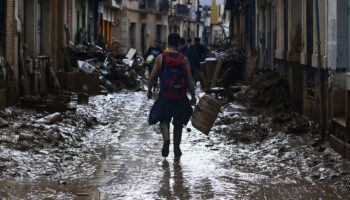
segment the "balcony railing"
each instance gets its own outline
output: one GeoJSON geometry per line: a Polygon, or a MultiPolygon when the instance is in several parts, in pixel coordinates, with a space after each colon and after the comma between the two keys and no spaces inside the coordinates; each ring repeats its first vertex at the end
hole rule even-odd
{"type": "Polygon", "coordinates": [[[157,11],[159,12],[168,13],[170,8],[169,0],[160,0],[157,6],[157,11]]]}
{"type": "Polygon", "coordinates": [[[146,9],[155,10],[156,8],[156,2],[153,0],[140,0],[139,4],[139,8],[142,9],[146,9]]]}
{"type": "Polygon", "coordinates": [[[152,10],[159,12],[165,13],[169,12],[169,0],[156,0],[158,1],[152,0],[141,0],[139,3],[139,9],[143,9],[152,10]]]}
{"type": "Polygon", "coordinates": [[[182,4],[176,4],[175,9],[175,14],[178,15],[188,15],[189,11],[189,10],[186,5],[182,4]]]}

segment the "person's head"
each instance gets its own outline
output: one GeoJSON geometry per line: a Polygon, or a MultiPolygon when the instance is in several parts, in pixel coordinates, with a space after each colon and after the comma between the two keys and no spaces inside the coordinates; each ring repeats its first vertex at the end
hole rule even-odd
{"type": "Polygon", "coordinates": [[[161,46],[161,42],[157,40],[154,42],[154,47],[160,48],[161,46]]]}
{"type": "Polygon", "coordinates": [[[194,41],[196,42],[194,43],[200,43],[200,40],[202,40],[198,37],[196,37],[194,41]]]}
{"type": "Polygon", "coordinates": [[[192,40],[191,39],[187,39],[187,44],[191,44],[192,42],[192,40]]]}
{"type": "Polygon", "coordinates": [[[164,50],[167,46],[166,42],[162,42],[162,47],[164,50]]]}
{"type": "Polygon", "coordinates": [[[170,35],[169,33],[168,40],[168,45],[169,47],[178,48],[180,41],[180,36],[176,33],[171,33],[170,35]]]}

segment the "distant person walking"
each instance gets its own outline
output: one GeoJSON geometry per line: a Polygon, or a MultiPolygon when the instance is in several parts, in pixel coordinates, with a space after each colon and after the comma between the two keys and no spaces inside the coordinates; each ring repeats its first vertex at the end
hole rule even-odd
{"type": "Polygon", "coordinates": [[[192,115],[193,111],[191,105],[196,103],[195,93],[191,71],[189,61],[183,54],[178,52],[179,41],[180,39],[179,34],[173,33],[168,36],[168,51],[163,53],[156,58],[154,67],[149,80],[148,87],[148,98],[152,98],[152,89],[155,78],[159,72],[160,73],[161,81],[161,85],[160,92],[157,99],[150,112],[149,119],[149,124],[153,125],[160,122],[161,131],[163,136],[163,141],[162,156],[167,157],[169,153],[170,139],[170,133],[169,129],[171,120],[174,126],[173,136],[174,144],[174,152],[175,158],[181,157],[182,153],[180,147],[183,126],[187,124],[192,115]],[[187,94],[188,89],[191,93],[191,100],[188,99],[187,94]]]}
{"type": "Polygon", "coordinates": [[[195,37],[195,42],[194,46],[198,57],[199,61],[202,62],[204,61],[207,54],[207,50],[204,45],[200,43],[200,41],[201,39],[197,37],[196,39],[195,37]]]}
{"type": "MultiPolygon", "coordinates": [[[[196,50],[195,46],[193,45],[192,44],[192,40],[188,38],[187,43],[181,50],[182,53],[188,58],[191,68],[191,72],[193,76],[194,81],[195,83],[200,80],[198,79],[200,78],[202,79],[204,84],[206,84],[206,81],[200,67],[200,60],[199,53],[196,50]]],[[[205,57],[204,56],[204,55],[200,55],[201,56],[205,57]]]]}
{"type": "MultiPolygon", "coordinates": [[[[145,61],[145,65],[147,66],[149,74],[150,75],[152,71],[155,62],[155,58],[163,52],[162,45],[161,47],[161,42],[157,41],[155,41],[154,45],[150,47],[149,48],[144,56],[145,61]]],[[[158,81],[158,77],[156,77],[156,81],[154,83],[155,85],[154,89],[156,88],[158,81]]]]}
{"type": "Polygon", "coordinates": [[[195,49],[193,45],[192,46],[192,41],[193,40],[189,39],[187,40],[187,44],[181,48],[181,53],[183,53],[188,59],[190,64],[191,70],[192,75],[195,76],[195,75],[200,69],[200,62],[195,49]]]}

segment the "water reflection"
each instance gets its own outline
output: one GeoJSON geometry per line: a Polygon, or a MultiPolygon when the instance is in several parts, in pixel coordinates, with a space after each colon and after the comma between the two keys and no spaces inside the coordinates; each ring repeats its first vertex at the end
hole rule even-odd
{"type": "Polygon", "coordinates": [[[173,196],[172,193],[170,186],[170,181],[171,175],[168,161],[166,160],[164,160],[162,164],[163,174],[163,176],[160,182],[160,184],[161,186],[159,191],[158,194],[159,197],[167,198],[168,199],[173,196]]]}
{"type": "Polygon", "coordinates": [[[173,176],[171,176],[171,172],[169,162],[165,159],[162,164],[163,174],[162,178],[160,182],[160,189],[158,192],[158,196],[167,199],[189,199],[191,198],[190,193],[190,189],[186,185],[186,181],[185,181],[182,169],[181,162],[179,159],[175,159],[173,165],[173,176]]]}

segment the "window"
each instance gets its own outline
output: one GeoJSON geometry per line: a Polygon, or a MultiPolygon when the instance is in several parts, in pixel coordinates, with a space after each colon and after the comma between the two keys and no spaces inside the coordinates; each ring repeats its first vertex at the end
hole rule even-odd
{"type": "Polygon", "coordinates": [[[176,25],[174,25],[173,30],[174,33],[178,33],[178,26],[176,25]]]}
{"type": "Polygon", "coordinates": [[[130,26],[130,30],[129,28],[130,32],[129,45],[131,47],[135,47],[136,43],[136,23],[131,23],[130,26]]]}
{"type": "Polygon", "coordinates": [[[158,41],[162,41],[162,25],[157,25],[156,28],[156,40],[158,41]]]}

